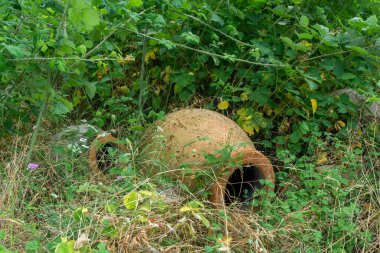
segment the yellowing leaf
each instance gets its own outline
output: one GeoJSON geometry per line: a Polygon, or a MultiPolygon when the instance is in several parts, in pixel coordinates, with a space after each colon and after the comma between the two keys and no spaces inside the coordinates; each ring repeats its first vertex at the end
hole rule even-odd
{"type": "Polygon", "coordinates": [[[155,195],[154,194],[154,192],[142,190],[138,192],[143,196],[141,197],[147,197],[155,195]]]}
{"type": "Polygon", "coordinates": [[[326,152],[323,152],[320,156],[317,162],[317,165],[320,165],[326,163],[328,161],[328,157],[326,152]]]}
{"type": "Polygon", "coordinates": [[[180,212],[184,212],[195,211],[199,210],[199,208],[194,208],[187,205],[183,206],[180,210],[180,212]]]}
{"type": "Polygon", "coordinates": [[[248,122],[244,122],[241,126],[245,132],[249,134],[249,135],[253,135],[254,133],[254,129],[253,125],[248,122]]]}
{"type": "Polygon", "coordinates": [[[199,220],[208,228],[211,226],[209,225],[211,225],[209,220],[203,215],[202,214],[193,212],[193,216],[199,220]]]}
{"type": "Polygon", "coordinates": [[[157,48],[156,48],[152,50],[147,52],[145,55],[144,59],[147,64],[149,61],[149,59],[153,59],[152,60],[156,59],[156,57],[155,53],[157,50],[157,48]]]}
{"type": "Polygon", "coordinates": [[[218,104],[218,109],[220,110],[224,110],[228,109],[229,105],[228,101],[223,101],[218,104]]]}
{"type": "Polygon", "coordinates": [[[346,125],[343,121],[339,120],[335,122],[334,127],[336,130],[340,130],[342,128],[346,126],[346,125]]]}
{"type": "Polygon", "coordinates": [[[126,208],[130,210],[135,209],[137,208],[138,204],[139,195],[138,192],[132,191],[134,192],[131,192],[124,197],[123,203],[126,208]]]}
{"type": "Polygon", "coordinates": [[[244,93],[241,93],[240,97],[242,101],[247,101],[249,99],[248,94],[247,92],[242,92],[244,93]]]}
{"type": "Polygon", "coordinates": [[[318,104],[317,106],[317,100],[315,99],[310,99],[312,108],[313,115],[316,111],[317,109],[318,104]]]}

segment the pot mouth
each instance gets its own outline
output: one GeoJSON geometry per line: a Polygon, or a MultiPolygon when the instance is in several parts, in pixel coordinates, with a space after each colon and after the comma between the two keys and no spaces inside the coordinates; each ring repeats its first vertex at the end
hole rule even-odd
{"type": "Polygon", "coordinates": [[[249,166],[243,166],[234,170],[228,179],[224,192],[224,202],[226,206],[236,203],[241,204],[248,207],[251,201],[253,200],[256,189],[262,188],[261,184],[259,180],[262,178],[257,168],[254,166],[247,165],[249,166]]]}
{"type": "Polygon", "coordinates": [[[114,154],[113,154],[118,148],[119,147],[115,144],[110,142],[109,143],[105,143],[102,147],[97,150],[96,154],[97,166],[99,170],[100,171],[104,174],[109,174],[111,168],[117,165],[117,162],[114,154]]]}
{"type": "MultiPolygon", "coordinates": [[[[254,197],[255,191],[263,187],[260,182],[260,180],[268,180],[275,184],[275,177],[273,167],[268,158],[258,151],[253,149],[243,149],[241,150],[236,150],[231,157],[242,165],[239,167],[233,167],[229,169],[227,175],[222,175],[218,178],[217,182],[212,185],[211,190],[211,196],[210,201],[218,208],[230,205],[237,202],[241,207],[242,209],[246,209],[254,197]]],[[[266,191],[272,190],[272,188],[265,186],[266,191]]]]}
{"type": "Polygon", "coordinates": [[[98,174],[109,174],[111,168],[120,165],[117,158],[117,154],[126,150],[126,146],[116,143],[120,140],[108,133],[103,133],[98,136],[92,143],[89,152],[89,164],[91,169],[93,173],[98,174]]]}

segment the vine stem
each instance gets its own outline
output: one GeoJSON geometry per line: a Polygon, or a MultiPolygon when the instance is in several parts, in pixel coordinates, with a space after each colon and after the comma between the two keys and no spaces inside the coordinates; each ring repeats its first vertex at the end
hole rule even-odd
{"type": "MultiPolygon", "coordinates": [[[[176,43],[174,42],[170,42],[174,45],[178,47],[179,47],[193,51],[211,56],[212,56],[224,59],[227,58],[223,55],[222,55],[206,51],[190,47],[183,44],[176,43]]],[[[255,65],[270,67],[285,67],[285,65],[279,64],[263,63],[250,61],[238,58],[237,58],[233,61],[239,62],[255,65]]],[[[129,29],[124,27],[123,29],[133,33],[136,33],[137,35],[145,37],[160,42],[161,40],[143,33],[129,29]]]]}
{"type": "Polygon", "coordinates": [[[177,11],[173,9],[171,11],[181,15],[183,15],[196,21],[213,30],[234,41],[237,43],[239,43],[248,47],[255,48],[255,46],[251,44],[246,43],[233,37],[214,27],[200,19],[192,15],[177,11]]]}
{"type": "Polygon", "coordinates": [[[144,119],[143,114],[144,103],[144,99],[143,95],[145,91],[144,77],[145,73],[145,59],[147,47],[146,46],[146,39],[147,38],[143,37],[143,50],[141,58],[140,78],[139,82],[140,84],[139,105],[139,118],[143,120],[144,119]]]}

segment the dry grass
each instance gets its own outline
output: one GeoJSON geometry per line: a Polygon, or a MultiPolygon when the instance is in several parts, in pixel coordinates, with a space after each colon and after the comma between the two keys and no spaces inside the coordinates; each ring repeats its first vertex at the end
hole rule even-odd
{"type": "MultiPolygon", "coordinates": [[[[35,159],[40,159],[42,166],[40,170],[26,173],[23,168],[28,149],[28,139],[16,137],[1,143],[3,148],[0,158],[0,231],[4,231],[8,234],[0,243],[13,250],[24,252],[25,245],[28,241],[37,240],[46,245],[56,238],[67,237],[77,242],[77,246],[96,248],[97,243],[106,242],[109,252],[204,252],[206,244],[223,252],[294,252],[294,248],[304,253],[308,248],[308,241],[300,238],[303,233],[306,237],[317,231],[326,231],[339,221],[332,219],[327,219],[323,222],[316,216],[312,200],[299,210],[286,213],[276,206],[270,206],[274,213],[258,212],[245,212],[235,208],[227,208],[223,210],[212,209],[210,204],[198,211],[211,222],[211,227],[207,228],[194,214],[179,210],[195,197],[184,194],[180,187],[176,190],[164,186],[156,187],[161,182],[154,178],[144,179],[134,179],[134,185],[128,187],[111,179],[99,181],[86,173],[87,165],[84,158],[70,161],[72,170],[62,170],[62,165],[48,160],[44,160],[44,154],[50,150],[46,142],[40,143],[35,151],[35,159]],[[133,189],[148,189],[158,193],[161,200],[152,205],[152,210],[148,212],[137,210],[128,211],[122,204],[123,197],[133,189]],[[79,223],[73,219],[73,212],[80,207],[87,207],[86,219],[79,223]],[[299,222],[293,218],[299,215],[305,215],[305,221],[299,222]],[[112,229],[112,237],[103,232],[107,227],[112,229]],[[107,208],[110,203],[115,205],[114,211],[107,208]],[[72,198],[67,197],[72,186],[72,198]],[[273,219],[282,219],[274,223],[273,219]],[[83,173],[79,178],[77,172],[83,173]],[[274,227],[267,224],[277,224],[274,227]]],[[[358,241],[365,231],[371,231],[373,236],[372,241],[366,248],[356,247],[355,252],[378,252],[380,245],[380,206],[378,169],[380,165],[380,159],[374,155],[369,155],[368,151],[379,152],[378,144],[364,140],[367,152],[357,156],[359,167],[354,178],[348,175],[350,182],[344,190],[350,197],[350,202],[359,206],[359,211],[350,217],[357,230],[345,233],[331,243],[320,242],[319,252],[332,252],[334,245],[341,242],[348,243],[348,238],[354,238],[358,241]]],[[[284,187],[279,188],[275,204],[280,205],[286,201],[285,194],[293,186],[299,184],[296,168],[289,170],[290,176],[284,187]]],[[[348,154],[338,150],[333,155],[333,165],[342,168],[349,165],[348,154]]],[[[337,202],[331,209],[335,216],[342,211],[343,203],[337,202]]]]}

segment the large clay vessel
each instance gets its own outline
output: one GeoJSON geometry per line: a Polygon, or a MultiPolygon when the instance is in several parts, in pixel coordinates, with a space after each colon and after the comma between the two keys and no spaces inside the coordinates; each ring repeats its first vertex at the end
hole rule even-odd
{"type": "Polygon", "coordinates": [[[243,202],[251,198],[254,190],[262,185],[257,180],[262,179],[275,183],[275,175],[270,161],[263,154],[256,150],[254,145],[248,136],[235,122],[223,115],[216,112],[204,109],[184,109],[169,114],[148,130],[142,143],[142,156],[141,161],[145,163],[142,167],[147,174],[152,175],[159,173],[165,173],[173,178],[181,180],[191,191],[196,192],[202,188],[211,192],[210,201],[219,207],[232,202],[243,202]]]}

